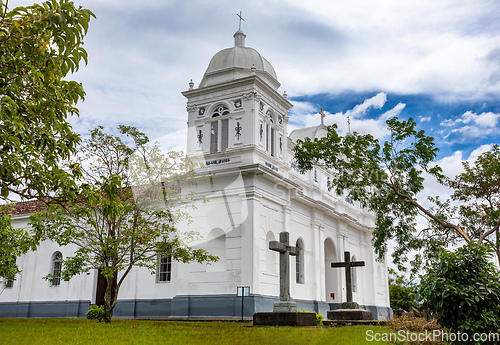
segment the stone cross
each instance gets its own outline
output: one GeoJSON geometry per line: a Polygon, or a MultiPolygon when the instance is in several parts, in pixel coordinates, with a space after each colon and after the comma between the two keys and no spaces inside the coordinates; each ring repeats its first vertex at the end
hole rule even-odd
{"type": "Polygon", "coordinates": [[[280,302],[290,302],[290,274],[289,255],[295,256],[299,255],[299,249],[295,247],[289,245],[289,232],[280,232],[280,241],[270,241],[269,245],[269,249],[280,253],[280,302]]]}
{"type": "Polygon", "coordinates": [[[323,108],[322,107],[320,111],[319,112],[319,113],[321,117],[321,125],[324,125],[324,122],[325,114],[323,110],[323,108]]]}
{"type": "Polygon", "coordinates": [[[348,251],[344,252],[345,262],[343,262],[331,263],[331,267],[334,268],[345,268],[346,280],[346,281],[347,303],[353,303],[352,292],[351,269],[351,267],[358,267],[365,266],[365,262],[363,261],[355,261],[351,262],[350,257],[350,253],[351,252],[348,251]]]}

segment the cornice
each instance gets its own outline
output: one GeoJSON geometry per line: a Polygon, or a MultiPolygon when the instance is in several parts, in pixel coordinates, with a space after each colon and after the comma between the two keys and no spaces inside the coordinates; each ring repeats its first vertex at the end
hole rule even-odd
{"type": "Polygon", "coordinates": [[[255,85],[265,90],[268,94],[273,95],[273,99],[275,99],[282,106],[287,109],[291,109],[293,105],[270,86],[262,79],[257,75],[253,76],[249,76],[229,81],[226,81],[216,84],[191,90],[180,92],[183,96],[189,99],[190,98],[202,96],[206,94],[218,92],[229,89],[249,85],[255,85]]]}

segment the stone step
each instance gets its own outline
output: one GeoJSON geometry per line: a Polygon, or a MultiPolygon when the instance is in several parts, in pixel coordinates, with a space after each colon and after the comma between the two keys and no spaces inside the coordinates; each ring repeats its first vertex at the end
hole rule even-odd
{"type": "Polygon", "coordinates": [[[387,321],[385,320],[323,320],[323,325],[325,326],[329,326],[333,327],[338,326],[347,326],[366,325],[374,325],[383,326],[387,325],[387,321]]]}
{"type": "Polygon", "coordinates": [[[340,320],[342,321],[347,320],[373,320],[373,315],[371,311],[364,310],[360,309],[337,309],[335,310],[331,310],[327,312],[327,320],[340,320]]]}

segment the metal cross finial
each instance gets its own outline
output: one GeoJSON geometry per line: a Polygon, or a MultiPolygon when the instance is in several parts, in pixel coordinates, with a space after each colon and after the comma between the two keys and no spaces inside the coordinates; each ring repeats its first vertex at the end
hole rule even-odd
{"type": "Polygon", "coordinates": [[[239,17],[239,30],[241,30],[241,25],[242,19],[244,22],[244,19],[242,17],[242,12],[241,10],[239,14],[235,14],[239,17]]]}
{"type": "Polygon", "coordinates": [[[324,125],[324,121],[325,115],[322,107],[320,111],[319,112],[319,113],[321,117],[321,125],[324,125]]]}

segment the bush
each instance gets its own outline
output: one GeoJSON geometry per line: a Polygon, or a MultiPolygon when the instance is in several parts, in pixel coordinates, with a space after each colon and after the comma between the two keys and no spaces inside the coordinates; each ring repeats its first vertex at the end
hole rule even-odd
{"type": "Polygon", "coordinates": [[[454,332],[474,333],[485,332],[497,332],[500,326],[500,275],[496,268],[490,261],[492,253],[490,249],[475,243],[470,243],[452,252],[444,250],[439,254],[439,260],[428,268],[426,273],[422,278],[419,292],[424,302],[424,305],[433,311],[440,325],[454,332]]]}
{"type": "Polygon", "coordinates": [[[415,295],[414,288],[405,286],[393,285],[389,285],[390,304],[391,308],[396,312],[403,310],[404,311],[409,312],[415,310],[418,306],[415,300],[415,295]]]}
{"type": "Polygon", "coordinates": [[[317,326],[321,326],[323,325],[323,321],[324,317],[323,315],[318,313],[314,311],[307,311],[303,310],[303,311],[298,310],[297,312],[304,313],[315,313],[316,317],[316,324],[317,326]]]}
{"type": "Polygon", "coordinates": [[[394,269],[390,268],[388,269],[389,275],[389,289],[390,305],[393,310],[396,314],[402,311],[410,312],[413,311],[417,311],[418,305],[416,298],[416,286],[413,282],[409,281],[407,277],[403,275],[398,274],[394,269]]]}
{"type": "Polygon", "coordinates": [[[102,306],[94,305],[90,305],[88,312],[86,314],[86,318],[89,319],[94,320],[98,320],[98,322],[100,322],[104,319],[105,315],[105,314],[104,310],[102,306]]]}
{"type": "Polygon", "coordinates": [[[322,314],[318,313],[316,313],[316,322],[317,326],[321,326],[323,325],[323,321],[324,317],[322,314]]]}

